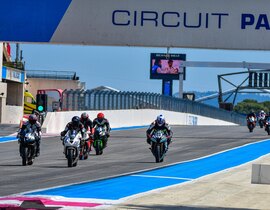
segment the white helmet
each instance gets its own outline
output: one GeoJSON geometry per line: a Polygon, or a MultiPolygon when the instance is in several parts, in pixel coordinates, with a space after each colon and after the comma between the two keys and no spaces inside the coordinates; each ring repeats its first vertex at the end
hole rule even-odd
{"type": "Polygon", "coordinates": [[[264,110],[261,110],[260,113],[264,114],[265,113],[264,110]]]}
{"type": "Polygon", "coordinates": [[[161,113],[159,116],[158,114],[156,121],[158,125],[159,126],[160,126],[164,125],[165,121],[165,119],[163,115],[161,113]]]}

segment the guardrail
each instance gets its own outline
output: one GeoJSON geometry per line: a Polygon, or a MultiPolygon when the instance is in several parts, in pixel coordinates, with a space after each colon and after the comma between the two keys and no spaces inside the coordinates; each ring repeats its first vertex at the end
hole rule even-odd
{"type": "Polygon", "coordinates": [[[73,111],[92,110],[110,110],[133,109],[160,109],[165,110],[185,113],[189,113],[222,120],[242,125],[246,124],[245,123],[245,116],[237,113],[228,111],[211,106],[196,102],[162,95],[157,93],[135,92],[128,92],[103,90],[99,91],[93,90],[65,90],[63,94],[63,110],[73,111]]]}

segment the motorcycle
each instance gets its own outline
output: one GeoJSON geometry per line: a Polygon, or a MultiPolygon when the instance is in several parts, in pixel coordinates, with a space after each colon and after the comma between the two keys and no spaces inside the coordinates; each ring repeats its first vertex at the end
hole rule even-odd
{"type": "Polygon", "coordinates": [[[20,155],[22,159],[22,164],[23,166],[28,165],[32,165],[34,161],[36,152],[36,139],[37,133],[31,130],[27,132],[26,132],[24,136],[24,137],[19,140],[20,144],[20,155]]]}
{"type": "Polygon", "coordinates": [[[265,115],[262,115],[258,117],[258,121],[260,128],[263,128],[264,126],[265,115]]]}
{"type": "Polygon", "coordinates": [[[265,130],[268,134],[269,136],[270,134],[270,118],[268,118],[265,122],[265,130]]]}
{"type": "Polygon", "coordinates": [[[256,123],[255,118],[253,117],[249,117],[247,121],[247,126],[250,132],[253,132],[254,127],[255,129],[256,123]]]}
{"type": "Polygon", "coordinates": [[[95,129],[94,140],[93,145],[94,149],[95,147],[96,155],[100,155],[103,154],[104,145],[103,140],[104,142],[104,138],[106,138],[106,132],[104,127],[100,126],[95,129]]]}
{"type": "Polygon", "coordinates": [[[158,131],[154,131],[152,136],[151,139],[151,151],[155,158],[156,162],[156,163],[161,162],[163,162],[165,156],[167,151],[168,146],[167,145],[167,136],[163,130],[156,130],[158,131]]]}
{"type": "Polygon", "coordinates": [[[80,148],[80,144],[82,137],[81,133],[76,131],[77,130],[69,130],[64,137],[63,141],[64,147],[64,153],[67,159],[68,167],[73,167],[77,166],[77,163],[79,158],[80,148]]]}
{"type": "MultiPolygon", "coordinates": [[[[79,159],[82,160],[88,159],[88,156],[91,150],[91,146],[92,140],[86,137],[84,138],[80,141],[80,150],[79,159]]],[[[86,135],[89,137],[89,136],[87,133],[86,135]]]]}

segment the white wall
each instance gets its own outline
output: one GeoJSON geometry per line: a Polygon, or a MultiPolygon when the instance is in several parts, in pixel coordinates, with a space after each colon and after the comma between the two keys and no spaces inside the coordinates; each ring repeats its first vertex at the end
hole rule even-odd
{"type": "MultiPolygon", "coordinates": [[[[233,123],[227,122],[220,120],[184,113],[175,112],[167,111],[146,109],[140,110],[114,110],[102,111],[107,119],[108,119],[110,123],[112,128],[126,127],[137,126],[149,125],[153,120],[155,120],[157,115],[162,114],[165,116],[167,122],[171,125],[236,125],[233,123]]],[[[60,133],[64,128],[66,124],[70,121],[73,116],[80,116],[83,111],[75,111],[71,112],[49,112],[42,127],[44,133],[60,133]]],[[[99,111],[85,111],[90,115],[90,119],[94,119],[99,111]]]]}
{"type": "Polygon", "coordinates": [[[2,123],[15,124],[19,124],[21,119],[23,118],[23,106],[14,106],[6,105],[5,108],[5,112],[4,116],[3,121],[2,123]]]}

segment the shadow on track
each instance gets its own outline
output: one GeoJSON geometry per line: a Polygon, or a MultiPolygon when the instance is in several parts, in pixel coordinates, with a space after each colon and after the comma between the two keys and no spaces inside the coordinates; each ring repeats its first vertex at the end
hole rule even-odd
{"type": "Polygon", "coordinates": [[[0,164],[0,168],[1,166],[6,167],[15,167],[22,166],[22,164],[0,164]]]}

